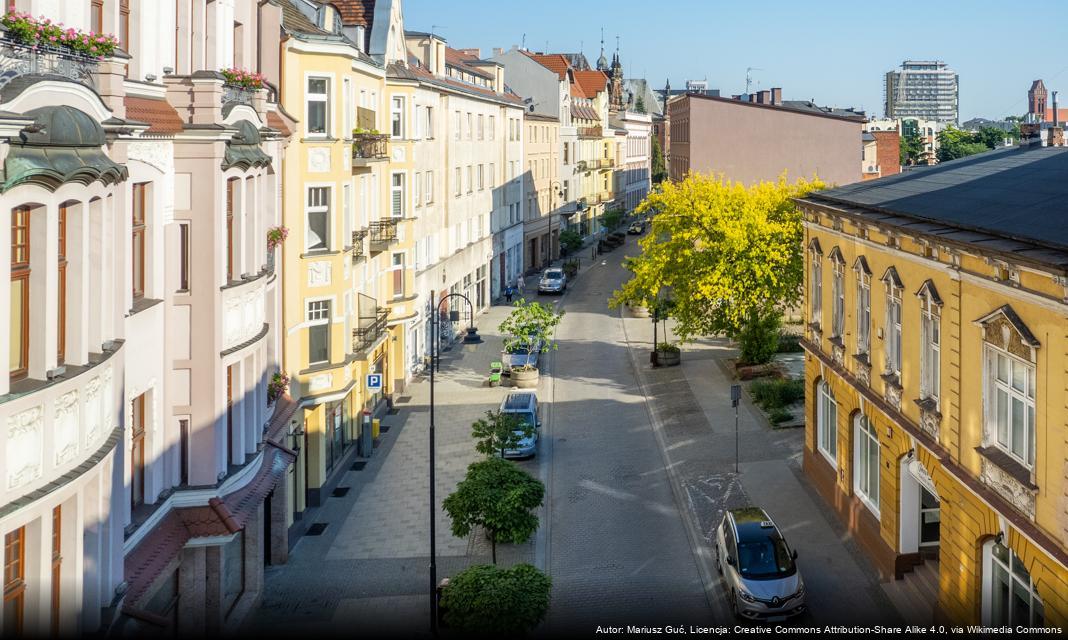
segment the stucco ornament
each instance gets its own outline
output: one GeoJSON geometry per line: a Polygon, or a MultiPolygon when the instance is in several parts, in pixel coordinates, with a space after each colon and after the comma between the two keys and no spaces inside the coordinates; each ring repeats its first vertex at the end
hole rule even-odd
{"type": "Polygon", "coordinates": [[[100,376],[92,378],[85,388],[85,416],[86,428],[85,443],[87,447],[95,443],[101,432],[101,423],[103,415],[101,400],[103,382],[100,376]]]}
{"type": "Polygon", "coordinates": [[[308,264],[308,287],[314,287],[329,286],[331,282],[331,266],[330,262],[324,261],[316,261],[308,264]]]}
{"type": "Polygon", "coordinates": [[[332,374],[327,373],[313,376],[309,381],[309,392],[321,391],[329,388],[333,385],[332,374]]]}
{"type": "Polygon", "coordinates": [[[79,417],[78,390],[73,390],[57,398],[54,405],[55,413],[53,429],[55,439],[54,448],[56,466],[61,465],[71,460],[77,455],[79,448],[79,417]]]}
{"type": "Polygon", "coordinates": [[[172,146],[169,141],[165,142],[145,141],[130,141],[127,146],[128,160],[137,160],[145,163],[164,173],[173,173],[173,159],[172,146]]]}
{"type": "Polygon", "coordinates": [[[264,314],[264,287],[261,283],[248,291],[234,291],[232,295],[225,300],[224,307],[224,344],[229,348],[251,339],[262,329],[264,314]]]}
{"type": "Polygon", "coordinates": [[[319,147],[308,148],[308,171],[311,173],[323,173],[331,171],[330,149],[319,147]]]}
{"type": "Polygon", "coordinates": [[[41,406],[36,406],[9,417],[7,421],[8,436],[7,445],[7,486],[9,490],[25,485],[39,478],[42,474],[43,434],[43,410],[41,406]]]}
{"type": "Polygon", "coordinates": [[[980,479],[987,485],[1030,519],[1034,521],[1035,513],[1036,492],[1025,486],[992,462],[984,458],[980,458],[981,462],[981,468],[980,479]]]}

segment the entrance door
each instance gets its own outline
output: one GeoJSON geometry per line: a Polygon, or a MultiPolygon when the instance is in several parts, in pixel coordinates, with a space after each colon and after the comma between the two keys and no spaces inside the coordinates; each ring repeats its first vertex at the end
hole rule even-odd
{"type": "Polygon", "coordinates": [[[920,507],[920,517],[919,524],[920,530],[919,547],[937,547],[939,543],[940,531],[940,511],[938,498],[925,487],[921,486],[920,507]]]}

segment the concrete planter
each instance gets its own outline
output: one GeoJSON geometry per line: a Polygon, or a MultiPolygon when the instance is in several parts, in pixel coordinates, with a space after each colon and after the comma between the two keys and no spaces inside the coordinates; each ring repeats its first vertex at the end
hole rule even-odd
{"type": "Polygon", "coordinates": [[[669,351],[657,350],[657,361],[660,366],[678,366],[681,362],[681,352],[673,351],[669,351]]]}
{"type": "Polygon", "coordinates": [[[540,373],[538,369],[520,370],[512,369],[510,377],[514,385],[519,388],[536,388],[538,384],[540,373]]]}
{"type": "Polygon", "coordinates": [[[628,308],[633,317],[640,318],[646,318],[650,317],[650,312],[648,308],[643,306],[629,305],[628,304],[628,308]]]}

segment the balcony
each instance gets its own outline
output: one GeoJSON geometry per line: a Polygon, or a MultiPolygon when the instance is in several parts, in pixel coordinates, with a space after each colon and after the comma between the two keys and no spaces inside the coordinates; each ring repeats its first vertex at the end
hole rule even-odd
{"type": "Polygon", "coordinates": [[[586,172],[590,170],[589,164],[586,160],[581,160],[576,163],[576,167],[575,169],[576,173],[586,172]]]}
{"type": "Polygon", "coordinates": [[[398,241],[397,232],[397,228],[398,220],[382,220],[371,223],[369,228],[370,242],[370,249],[372,253],[377,253],[385,250],[392,244],[398,241]]]}
{"type": "Polygon", "coordinates": [[[64,49],[43,46],[31,47],[8,38],[6,32],[0,39],[0,89],[15,78],[26,75],[49,75],[60,76],[95,89],[96,85],[94,76],[99,66],[99,59],[80,55],[64,49]]]}
{"type": "Polygon", "coordinates": [[[592,127],[577,127],[578,138],[602,138],[602,126],[594,126],[592,127]]]}
{"type": "Polygon", "coordinates": [[[236,85],[224,83],[222,87],[222,102],[224,109],[228,106],[245,105],[254,108],[253,98],[257,92],[255,90],[236,85]]]}
{"type": "Polygon", "coordinates": [[[388,160],[388,144],[389,136],[385,134],[361,133],[354,133],[352,152],[353,167],[366,166],[371,163],[388,160]]]}
{"type": "Polygon", "coordinates": [[[599,169],[603,170],[612,169],[615,167],[615,160],[612,158],[604,158],[599,160],[599,169]]]}
{"type": "Polygon", "coordinates": [[[388,322],[389,312],[388,308],[379,307],[376,300],[360,293],[359,298],[359,315],[357,319],[357,325],[352,332],[352,353],[359,355],[364,355],[373,348],[386,331],[388,322]]]}
{"type": "Polygon", "coordinates": [[[366,258],[366,252],[364,242],[364,240],[369,233],[367,229],[361,229],[352,232],[350,250],[353,263],[357,262],[362,259],[366,258]]]}

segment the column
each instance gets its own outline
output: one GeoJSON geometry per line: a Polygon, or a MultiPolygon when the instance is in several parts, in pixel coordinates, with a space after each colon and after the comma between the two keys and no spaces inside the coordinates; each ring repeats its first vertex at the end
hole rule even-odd
{"type": "Polygon", "coordinates": [[[74,365],[87,364],[89,347],[89,334],[90,316],[93,312],[93,299],[89,295],[90,267],[90,255],[91,251],[89,210],[87,202],[69,205],[67,216],[67,268],[66,289],[67,310],[65,362],[74,365]]]}
{"type": "Polygon", "coordinates": [[[92,302],[88,309],[86,324],[86,352],[99,352],[104,338],[104,320],[106,316],[106,309],[103,303],[104,279],[104,237],[105,229],[104,224],[103,203],[102,199],[93,199],[88,205],[86,221],[87,255],[86,259],[88,300],[92,302]]]}
{"type": "Polygon", "coordinates": [[[44,381],[48,372],[56,366],[57,328],[58,302],[56,298],[58,283],[58,272],[56,266],[58,254],[58,209],[53,205],[45,207],[34,207],[30,214],[30,260],[29,351],[29,364],[28,377],[44,381]]]}
{"type": "Polygon", "coordinates": [[[77,559],[79,565],[77,574],[82,576],[82,601],[85,605],[82,610],[81,625],[84,630],[96,629],[100,627],[101,579],[101,532],[102,528],[100,503],[102,492],[103,474],[101,473],[91,480],[84,489],[84,495],[79,494],[80,505],[79,514],[79,545],[77,559]]]}

